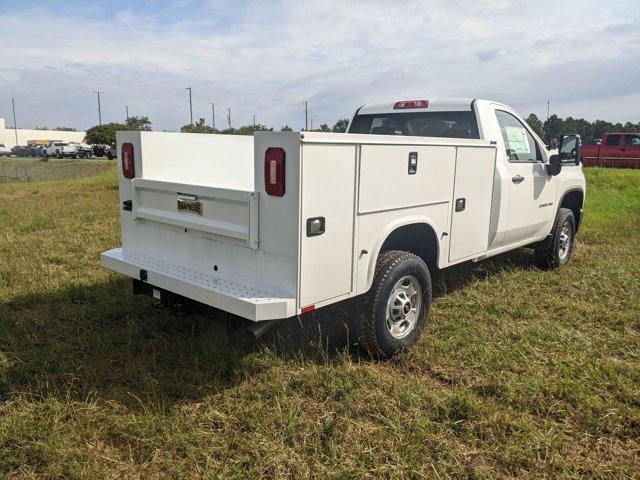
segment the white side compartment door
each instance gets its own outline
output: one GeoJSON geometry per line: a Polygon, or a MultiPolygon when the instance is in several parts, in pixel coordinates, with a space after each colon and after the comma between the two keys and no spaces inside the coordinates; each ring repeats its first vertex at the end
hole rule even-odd
{"type": "Polygon", "coordinates": [[[488,246],[492,196],[496,153],[496,148],[468,147],[457,147],[454,192],[452,203],[449,258],[450,262],[472,257],[481,254],[487,250],[488,246]]]}
{"type": "Polygon", "coordinates": [[[301,201],[300,235],[301,241],[301,257],[299,292],[299,308],[304,307],[350,293],[352,289],[352,269],[356,147],[352,145],[320,145],[306,144],[302,150],[301,201]]]}

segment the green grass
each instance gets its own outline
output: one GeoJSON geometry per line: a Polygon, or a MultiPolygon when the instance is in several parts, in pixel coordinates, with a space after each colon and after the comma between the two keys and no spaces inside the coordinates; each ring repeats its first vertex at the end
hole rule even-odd
{"type": "Polygon", "coordinates": [[[291,322],[265,341],[250,343],[237,333],[227,335],[224,320],[199,317],[177,318],[149,307],[149,299],[131,296],[129,281],[98,267],[99,252],[119,245],[118,194],[114,173],[82,180],[53,183],[0,185],[0,474],[12,478],[260,478],[635,478],[640,460],[640,171],[587,169],[587,206],[574,257],[567,267],[549,273],[534,268],[530,252],[524,250],[434,276],[435,297],[430,323],[416,346],[386,364],[366,360],[340,346],[344,313],[336,308],[303,320],[304,329],[291,322]],[[320,327],[332,334],[319,336],[320,327]]]}

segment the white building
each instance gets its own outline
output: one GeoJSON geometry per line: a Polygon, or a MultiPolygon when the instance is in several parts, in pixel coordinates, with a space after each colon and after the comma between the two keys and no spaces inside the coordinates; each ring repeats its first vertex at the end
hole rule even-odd
{"type": "MultiPolygon", "coordinates": [[[[17,128],[18,145],[27,145],[28,141],[35,140],[57,140],[65,142],[82,142],[86,132],[82,131],[67,131],[45,130],[39,130],[23,129],[17,128]]],[[[5,119],[0,116],[0,143],[10,148],[16,145],[16,131],[12,128],[7,129],[5,119]]]]}

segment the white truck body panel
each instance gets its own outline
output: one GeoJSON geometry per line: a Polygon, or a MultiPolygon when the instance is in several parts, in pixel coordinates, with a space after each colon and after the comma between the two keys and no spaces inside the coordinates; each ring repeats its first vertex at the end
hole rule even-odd
{"type": "MultiPolygon", "coordinates": [[[[122,247],[102,254],[102,265],[151,285],[255,321],[288,317],[369,291],[377,257],[390,234],[402,226],[419,225],[433,233],[436,243],[435,265],[441,269],[466,260],[477,260],[544,239],[549,234],[560,197],[574,188],[585,189],[580,165],[552,178],[544,170],[550,154],[544,147],[543,162],[509,163],[494,109],[512,111],[509,107],[482,100],[446,99],[430,102],[429,108],[445,111],[475,111],[481,139],[305,132],[257,132],[254,137],[146,132],[117,132],[119,154],[124,142],[134,145],[135,179],[127,180],[122,173],[122,155],[118,155],[120,201],[131,202],[131,209],[121,211],[122,247]],[[268,147],[283,148],[285,155],[285,195],[268,195],[265,186],[265,153],[268,147]],[[200,212],[178,211],[180,201],[199,202],[200,212]],[[310,236],[308,222],[322,218],[324,232],[310,236]],[[417,159],[417,169],[412,174],[408,168],[412,158],[417,159]],[[526,179],[518,185],[511,181],[516,174],[526,179]]],[[[394,103],[364,107],[361,112],[392,113],[394,103]]]]}

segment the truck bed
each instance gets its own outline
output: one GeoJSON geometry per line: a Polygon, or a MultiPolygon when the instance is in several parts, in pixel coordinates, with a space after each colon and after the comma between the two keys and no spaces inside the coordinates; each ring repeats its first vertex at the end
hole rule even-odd
{"type": "Polygon", "coordinates": [[[102,253],[102,266],[154,286],[254,321],[288,317],[366,292],[370,285],[377,255],[387,235],[405,221],[421,222],[444,241],[436,260],[439,267],[470,259],[486,251],[490,235],[496,147],[486,141],[477,140],[304,132],[259,132],[253,137],[149,132],[117,132],[119,153],[124,143],[133,144],[136,177],[130,180],[123,177],[119,154],[122,247],[102,253]],[[265,153],[269,147],[283,150],[286,190],[281,197],[266,192],[265,153]],[[310,234],[310,223],[315,220],[322,223],[323,232],[310,234]],[[465,199],[464,211],[453,213],[458,199],[465,199]],[[417,170],[410,174],[407,161],[417,158],[417,170]]]}

